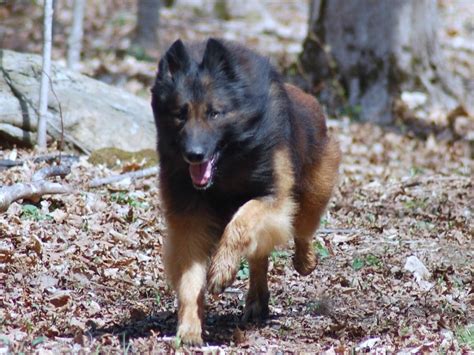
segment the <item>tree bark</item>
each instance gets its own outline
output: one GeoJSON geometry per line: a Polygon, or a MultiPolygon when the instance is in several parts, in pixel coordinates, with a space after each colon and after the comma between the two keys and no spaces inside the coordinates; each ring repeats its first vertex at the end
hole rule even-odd
{"type": "Polygon", "coordinates": [[[38,133],[38,139],[37,144],[40,149],[46,149],[47,137],[47,110],[48,102],[49,82],[51,63],[52,32],[53,8],[52,0],[45,0],[44,5],[44,19],[43,42],[42,67],[40,91],[39,102],[38,133]]]}
{"type": "Polygon", "coordinates": [[[160,0],[138,0],[137,15],[136,35],[135,39],[138,45],[144,48],[156,48],[158,44],[158,32],[159,20],[160,0]]]}
{"type": "Polygon", "coordinates": [[[393,110],[394,104],[402,91],[421,91],[426,93],[431,105],[438,105],[447,112],[453,110],[463,101],[464,95],[461,82],[446,72],[436,35],[438,27],[436,0],[350,0],[312,0],[310,9],[309,30],[300,59],[304,73],[323,103],[333,112],[342,106],[348,107],[357,112],[362,120],[383,124],[392,123],[394,119],[393,110]]]}
{"type": "Polygon", "coordinates": [[[67,65],[69,69],[76,70],[80,60],[81,51],[82,47],[83,27],[84,13],[86,0],[74,0],[73,15],[73,21],[70,34],[68,40],[67,65]]]}

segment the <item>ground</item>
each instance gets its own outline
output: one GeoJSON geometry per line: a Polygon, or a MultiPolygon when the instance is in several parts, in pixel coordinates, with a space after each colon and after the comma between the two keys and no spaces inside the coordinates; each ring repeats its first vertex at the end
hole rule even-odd
{"type": "MultiPolygon", "coordinates": [[[[243,260],[236,282],[221,297],[208,297],[204,352],[289,352],[304,351],[312,353],[392,352],[419,353],[429,352],[466,353],[474,351],[474,267],[473,224],[472,207],[474,202],[472,141],[437,138],[419,139],[394,128],[384,129],[352,121],[347,116],[330,120],[331,131],[340,141],[343,154],[339,183],[314,241],[320,259],[318,267],[310,276],[302,277],[293,270],[291,245],[275,252],[270,260],[271,318],[265,323],[240,329],[239,322],[247,286],[248,268],[243,260]]],[[[38,201],[22,201],[12,204],[6,213],[0,214],[0,352],[83,352],[110,353],[167,352],[186,350],[174,336],[176,325],[175,299],[165,280],[161,259],[161,244],[166,235],[155,176],[94,189],[87,186],[93,178],[140,168],[142,161],[121,163],[110,169],[81,157],[63,183],[73,186],[74,194],[47,196],[38,201]]],[[[89,1],[82,71],[146,97],[155,71],[156,61],[146,62],[127,52],[133,28],[132,1],[89,1]]],[[[278,2],[265,0],[275,18],[288,27],[259,27],[238,19],[223,23],[203,14],[163,9],[160,48],[153,54],[156,58],[177,33],[185,39],[203,38],[210,35],[239,36],[242,41],[272,56],[274,63],[284,66],[295,60],[305,33],[304,7],[294,4],[282,11],[278,2]]],[[[447,24],[440,28],[441,41],[451,68],[466,79],[474,75],[472,6],[469,0],[439,0],[439,6],[447,24]]],[[[37,28],[42,9],[19,1],[16,5],[0,7],[0,47],[40,53],[40,32],[37,28]],[[20,22],[24,31],[15,30],[20,22]]],[[[0,172],[0,186],[29,181],[33,173],[45,164],[33,162],[34,150],[2,149],[0,158],[26,161],[25,165],[0,172]]],[[[64,56],[70,11],[59,11],[54,53],[56,60],[64,56]]]]}
{"type": "MultiPolygon", "coordinates": [[[[344,157],[338,186],[314,243],[321,258],[315,273],[303,278],[294,271],[291,261],[291,246],[273,253],[270,271],[271,316],[267,323],[240,329],[238,323],[247,286],[248,269],[243,261],[237,282],[220,297],[208,297],[205,339],[207,351],[300,351],[342,353],[359,350],[468,352],[473,345],[474,301],[472,285],[474,261],[472,203],[473,199],[472,172],[473,162],[467,144],[423,141],[376,127],[342,120],[331,122],[331,130],[340,140],[344,157]],[[427,269],[429,274],[423,274],[423,268],[409,271],[405,264],[410,256],[415,256],[427,269]]],[[[93,166],[84,156],[65,180],[76,189],[74,194],[47,197],[37,203],[15,203],[0,218],[0,270],[2,291],[0,295],[0,349],[16,352],[44,351],[127,352],[170,351],[180,347],[179,341],[173,337],[176,325],[175,302],[164,277],[160,253],[166,232],[160,211],[160,200],[155,177],[94,189],[86,187],[90,178],[112,174],[105,166],[93,166]]],[[[0,179],[2,185],[29,180],[33,171],[40,166],[28,160],[32,151],[4,150],[0,155],[28,161],[26,165],[4,171],[0,179]]],[[[122,169],[126,170],[137,165],[128,162],[122,169]]]]}

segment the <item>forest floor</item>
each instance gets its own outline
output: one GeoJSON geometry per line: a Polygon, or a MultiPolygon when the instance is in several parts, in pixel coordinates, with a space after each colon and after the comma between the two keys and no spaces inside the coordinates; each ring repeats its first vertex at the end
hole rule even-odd
{"type": "MultiPolygon", "coordinates": [[[[354,350],[423,352],[440,351],[458,353],[473,350],[474,321],[473,264],[474,257],[472,208],[474,199],[472,176],[473,160],[469,158],[469,147],[462,142],[444,143],[430,139],[423,141],[373,126],[343,121],[331,121],[332,132],[339,137],[344,157],[338,186],[314,243],[320,257],[319,267],[309,277],[301,277],[292,269],[291,248],[279,250],[272,255],[269,275],[271,317],[265,324],[239,329],[238,322],[246,294],[248,270],[242,262],[237,282],[219,298],[208,298],[205,334],[206,350],[262,352],[297,351],[336,353],[350,353],[354,350]]],[[[180,345],[173,337],[176,326],[175,302],[164,277],[160,251],[165,233],[155,177],[93,189],[86,187],[91,178],[119,172],[90,164],[84,156],[64,181],[75,188],[75,194],[48,196],[38,203],[14,203],[0,218],[0,351],[26,352],[51,350],[55,352],[121,352],[171,351],[180,345]]],[[[0,185],[29,181],[33,172],[42,166],[30,162],[31,151],[5,149],[0,155],[26,161],[25,165],[4,171],[0,176],[0,185]]],[[[128,170],[137,163],[129,163],[119,169],[128,170]]]]}
{"type": "MultiPolygon", "coordinates": [[[[336,354],[359,352],[422,353],[429,352],[468,353],[474,351],[474,280],[473,211],[474,199],[472,146],[465,140],[420,139],[404,133],[351,121],[347,119],[330,120],[331,131],[340,141],[343,154],[339,183],[313,244],[321,258],[318,267],[310,276],[302,277],[293,270],[291,246],[272,253],[269,276],[271,316],[265,324],[239,328],[239,320],[247,287],[248,269],[244,261],[233,286],[218,298],[208,297],[204,348],[193,350],[207,352],[302,352],[336,354]]],[[[0,352],[107,353],[170,352],[177,349],[186,351],[174,337],[176,325],[175,299],[164,278],[161,256],[162,241],[166,236],[156,178],[128,181],[94,189],[87,187],[91,179],[138,168],[142,162],[123,162],[112,169],[90,163],[86,157],[82,157],[63,182],[75,187],[73,194],[48,196],[40,201],[13,203],[6,213],[0,214],[0,352]]],[[[127,52],[134,23],[133,1],[92,0],[86,15],[83,72],[146,97],[156,68],[156,61],[143,61],[127,52]]],[[[235,37],[273,57],[276,64],[284,67],[295,60],[306,30],[305,8],[296,2],[281,12],[278,1],[264,0],[281,26],[260,27],[242,20],[222,22],[204,14],[166,9],[162,11],[161,46],[153,55],[155,59],[177,34],[186,39],[199,39],[214,35],[235,37]]],[[[473,7],[468,0],[439,0],[441,12],[446,21],[439,34],[452,70],[466,78],[474,76],[474,38],[473,7]]],[[[0,6],[0,47],[40,53],[40,27],[41,8],[19,1],[16,9],[0,6]],[[24,31],[17,31],[18,22],[24,31]]],[[[0,149],[0,159],[16,159],[26,164],[0,172],[0,186],[29,181],[33,173],[46,163],[33,163],[34,151],[22,149],[0,149]]],[[[56,60],[64,57],[70,12],[58,11],[54,53],[56,60]]]]}

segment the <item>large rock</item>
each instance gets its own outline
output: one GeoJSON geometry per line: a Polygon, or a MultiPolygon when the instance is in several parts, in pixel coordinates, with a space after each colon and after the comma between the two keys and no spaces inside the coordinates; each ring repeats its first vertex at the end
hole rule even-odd
{"type": "MultiPolygon", "coordinates": [[[[114,147],[129,151],[135,151],[149,148],[154,149],[156,140],[156,133],[150,103],[122,90],[69,70],[53,63],[51,71],[51,79],[57,99],[50,89],[48,107],[48,134],[57,139],[60,137],[61,126],[58,99],[60,103],[64,122],[66,140],[77,148],[86,152],[105,147],[114,147]]],[[[41,56],[21,53],[0,49],[0,141],[7,139],[11,141],[31,144],[35,142],[38,117],[37,112],[41,71],[41,56]]]]}

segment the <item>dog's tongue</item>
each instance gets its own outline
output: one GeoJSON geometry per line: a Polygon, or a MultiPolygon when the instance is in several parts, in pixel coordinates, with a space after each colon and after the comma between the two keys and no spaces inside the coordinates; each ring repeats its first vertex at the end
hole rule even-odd
{"type": "Polygon", "coordinates": [[[194,184],[198,186],[203,186],[207,185],[211,177],[212,171],[212,160],[210,160],[205,162],[197,164],[190,164],[189,166],[189,170],[191,178],[194,184]]]}

